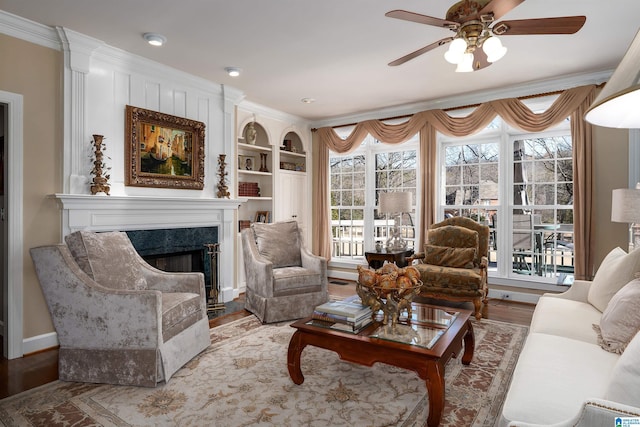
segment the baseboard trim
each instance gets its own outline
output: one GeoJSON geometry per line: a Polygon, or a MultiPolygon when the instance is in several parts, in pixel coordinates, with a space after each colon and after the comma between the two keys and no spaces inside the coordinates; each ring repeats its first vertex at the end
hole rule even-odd
{"type": "Polygon", "coordinates": [[[44,334],[24,339],[23,342],[23,352],[25,356],[30,354],[49,349],[58,347],[59,343],[57,337],[57,333],[53,332],[44,334]]]}
{"type": "MultiPolygon", "coordinates": [[[[526,303],[537,304],[538,300],[541,295],[538,293],[521,292],[509,290],[493,289],[490,288],[488,297],[497,300],[503,299],[511,301],[526,303]]],[[[357,281],[358,277],[358,273],[354,272],[339,270],[328,270],[328,276],[331,278],[347,280],[353,281],[357,281]]]]}
{"type": "Polygon", "coordinates": [[[357,281],[358,277],[358,273],[356,272],[350,272],[337,270],[333,270],[329,269],[327,272],[328,277],[331,278],[347,280],[352,281],[357,281]]]}
{"type": "Polygon", "coordinates": [[[512,301],[526,303],[537,304],[538,301],[541,295],[537,294],[523,292],[519,292],[500,290],[495,290],[489,289],[488,298],[492,299],[512,301]]]}

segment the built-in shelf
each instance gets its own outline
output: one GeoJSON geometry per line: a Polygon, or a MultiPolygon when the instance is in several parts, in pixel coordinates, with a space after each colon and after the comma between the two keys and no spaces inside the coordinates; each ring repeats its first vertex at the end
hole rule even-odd
{"type": "Polygon", "coordinates": [[[271,147],[267,147],[258,145],[254,145],[243,143],[238,143],[238,148],[240,149],[252,151],[271,153],[272,150],[271,147]]]}
{"type": "Polygon", "coordinates": [[[292,151],[281,150],[280,152],[282,156],[283,155],[295,157],[306,158],[306,153],[290,152],[292,151]]]}
{"type": "Polygon", "coordinates": [[[273,198],[269,196],[261,197],[262,196],[254,197],[250,196],[246,196],[242,198],[244,198],[248,200],[253,200],[258,201],[262,200],[265,201],[269,201],[273,200],[273,198]]]}
{"type": "Polygon", "coordinates": [[[239,169],[238,172],[239,174],[244,175],[255,175],[270,176],[273,174],[270,172],[264,172],[248,170],[239,169]]]}

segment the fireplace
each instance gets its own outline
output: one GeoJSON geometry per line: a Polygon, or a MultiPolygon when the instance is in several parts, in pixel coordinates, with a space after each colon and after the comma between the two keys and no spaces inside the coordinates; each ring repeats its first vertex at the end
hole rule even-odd
{"type": "Polygon", "coordinates": [[[218,277],[218,271],[211,271],[207,244],[218,243],[218,227],[212,227],[177,228],[165,229],[135,230],[126,231],[135,249],[149,264],[163,271],[176,272],[203,272],[205,277],[206,296],[210,295],[212,283],[217,283],[218,277]]]}
{"type": "MultiPolygon", "coordinates": [[[[55,194],[62,207],[62,216],[63,236],[78,230],[102,231],[151,232],[158,230],[178,230],[161,236],[149,237],[134,237],[136,249],[148,256],[177,253],[182,257],[185,252],[206,250],[204,244],[219,243],[218,280],[221,302],[232,301],[238,294],[235,277],[237,245],[237,225],[235,218],[238,205],[247,199],[232,199],[142,196],[109,196],[99,197],[88,195],[55,194]],[[185,243],[177,243],[176,231],[183,235],[178,239],[185,243]],[[176,245],[178,249],[166,249],[176,245]],[[171,239],[171,246],[166,242],[171,239]],[[139,239],[145,242],[140,244],[139,239]]],[[[206,275],[206,285],[210,288],[210,277],[205,269],[209,267],[208,259],[201,267],[206,275]]],[[[204,252],[190,256],[201,260],[204,252]]]]}

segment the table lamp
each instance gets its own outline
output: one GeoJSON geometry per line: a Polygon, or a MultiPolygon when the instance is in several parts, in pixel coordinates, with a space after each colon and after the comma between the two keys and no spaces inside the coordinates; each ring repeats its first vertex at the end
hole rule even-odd
{"type": "Polygon", "coordinates": [[[632,224],[630,225],[631,243],[634,249],[640,247],[640,242],[638,228],[640,221],[640,184],[637,184],[635,189],[614,189],[612,192],[612,206],[611,221],[632,224]]]}
{"type": "Polygon", "coordinates": [[[394,219],[394,224],[389,237],[385,243],[387,250],[406,250],[407,246],[407,242],[401,237],[402,214],[411,211],[412,193],[408,192],[386,192],[384,193],[380,193],[380,201],[379,212],[383,214],[390,214],[394,219]]]}

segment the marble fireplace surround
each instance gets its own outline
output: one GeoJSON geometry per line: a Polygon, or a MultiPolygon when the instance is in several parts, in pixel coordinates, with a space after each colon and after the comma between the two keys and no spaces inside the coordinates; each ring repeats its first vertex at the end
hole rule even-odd
{"type": "Polygon", "coordinates": [[[235,214],[240,204],[246,201],[245,199],[218,199],[134,196],[96,196],[88,195],[56,194],[52,196],[59,202],[62,210],[62,224],[63,236],[78,230],[105,231],[120,231],[216,227],[220,252],[218,260],[219,270],[220,302],[232,301],[237,295],[235,271],[236,236],[235,214]]]}

